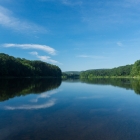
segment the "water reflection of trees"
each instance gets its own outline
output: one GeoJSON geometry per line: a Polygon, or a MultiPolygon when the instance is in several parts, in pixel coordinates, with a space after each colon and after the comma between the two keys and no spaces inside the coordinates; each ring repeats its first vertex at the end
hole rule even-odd
{"type": "Polygon", "coordinates": [[[131,89],[135,91],[135,93],[140,94],[140,80],[136,79],[130,79],[124,78],[126,79],[120,78],[95,78],[91,79],[81,79],[82,82],[92,84],[108,85],[110,85],[115,86],[127,89],[131,89]]]}
{"type": "Polygon", "coordinates": [[[138,80],[132,80],[131,83],[133,88],[135,92],[135,93],[140,95],[140,80],[136,79],[138,80]]]}
{"type": "Polygon", "coordinates": [[[32,93],[38,94],[43,92],[51,90],[57,88],[61,85],[61,79],[54,78],[56,79],[50,78],[38,78],[34,79],[26,78],[22,79],[18,78],[16,79],[0,79],[0,101],[9,100],[7,99],[12,98],[16,96],[26,95],[32,93]]]}

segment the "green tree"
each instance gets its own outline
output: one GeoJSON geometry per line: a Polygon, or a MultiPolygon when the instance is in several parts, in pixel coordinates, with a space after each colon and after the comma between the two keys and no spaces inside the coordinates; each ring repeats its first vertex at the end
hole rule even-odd
{"type": "Polygon", "coordinates": [[[134,64],[132,68],[131,75],[134,76],[140,76],[140,60],[137,60],[134,64]]]}

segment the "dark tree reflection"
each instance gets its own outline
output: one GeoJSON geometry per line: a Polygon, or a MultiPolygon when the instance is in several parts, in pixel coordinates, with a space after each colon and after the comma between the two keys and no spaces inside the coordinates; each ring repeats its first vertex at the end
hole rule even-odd
{"type": "Polygon", "coordinates": [[[127,89],[131,89],[135,91],[136,94],[140,94],[140,80],[136,79],[130,79],[124,78],[126,79],[122,78],[94,78],[92,79],[81,79],[82,82],[90,84],[95,84],[106,85],[110,85],[119,87],[127,89]]]}
{"type": "Polygon", "coordinates": [[[33,79],[29,78],[15,78],[13,79],[0,79],[0,101],[9,100],[7,99],[12,98],[16,96],[26,95],[32,93],[38,94],[43,92],[51,90],[57,88],[61,85],[61,79],[57,78],[37,78],[33,79]]]}

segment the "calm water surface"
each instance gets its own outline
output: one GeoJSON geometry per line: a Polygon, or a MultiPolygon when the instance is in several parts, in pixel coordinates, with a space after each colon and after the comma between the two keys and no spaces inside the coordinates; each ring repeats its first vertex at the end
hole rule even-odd
{"type": "Polygon", "coordinates": [[[1,79],[0,86],[0,140],[139,140],[140,138],[140,82],[135,80],[123,79],[105,79],[83,80],[82,81],[76,80],[75,81],[71,80],[61,82],[61,80],[57,79],[8,79],[1,79]]]}

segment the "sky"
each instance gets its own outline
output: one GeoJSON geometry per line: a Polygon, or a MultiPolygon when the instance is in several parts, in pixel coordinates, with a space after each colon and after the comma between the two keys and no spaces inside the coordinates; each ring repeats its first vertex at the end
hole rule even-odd
{"type": "Polygon", "coordinates": [[[23,58],[31,60],[39,60],[56,65],[60,67],[62,71],[81,71],[90,69],[111,68],[131,64],[140,59],[140,0],[70,0],[0,0],[0,53],[4,53],[12,56],[17,57],[23,58]]]}

